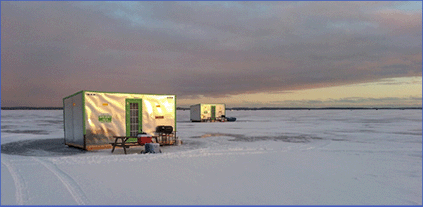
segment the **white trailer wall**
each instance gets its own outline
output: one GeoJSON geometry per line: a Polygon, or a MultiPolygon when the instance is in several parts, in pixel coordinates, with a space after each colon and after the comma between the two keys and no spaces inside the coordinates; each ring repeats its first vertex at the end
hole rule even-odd
{"type": "Polygon", "coordinates": [[[199,104],[195,105],[190,106],[190,120],[193,121],[201,121],[201,105],[199,104]]]}
{"type": "Polygon", "coordinates": [[[223,115],[227,116],[226,115],[226,113],[225,104],[215,104],[216,108],[215,114],[216,116],[216,118],[221,117],[223,115]]]}
{"type": "Polygon", "coordinates": [[[84,141],[84,132],[83,107],[83,94],[84,93],[80,92],[66,98],[63,100],[64,108],[64,122],[65,144],[76,146],[81,148],[85,148],[84,141]]]}
{"type": "Polygon", "coordinates": [[[203,120],[212,118],[211,117],[211,112],[210,114],[211,108],[211,104],[201,104],[201,111],[200,109],[201,119],[203,120]]]}

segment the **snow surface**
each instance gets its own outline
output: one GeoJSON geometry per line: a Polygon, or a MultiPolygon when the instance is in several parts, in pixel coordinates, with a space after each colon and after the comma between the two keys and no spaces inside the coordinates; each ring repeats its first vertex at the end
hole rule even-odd
{"type": "Polygon", "coordinates": [[[130,148],[126,156],[120,147],[112,154],[110,149],[89,152],[65,146],[63,142],[63,111],[36,110],[9,111],[1,110],[1,205],[195,205],[241,204],[312,205],[422,205],[422,110],[291,110],[269,111],[227,111],[227,117],[237,117],[237,122],[215,123],[189,123],[189,111],[177,111],[177,132],[184,145],[162,147],[162,154],[139,154],[142,148],[130,148]]]}

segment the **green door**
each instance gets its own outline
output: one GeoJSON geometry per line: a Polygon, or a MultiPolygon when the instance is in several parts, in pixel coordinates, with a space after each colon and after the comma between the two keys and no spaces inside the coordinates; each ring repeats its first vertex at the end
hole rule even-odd
{"type": "Polygon", "coordinates": [[[216,106],[211,106],[211,120],[215,120],[216,118],[216,106]]]}
{"type": "MultiPolygon", "coordinates": [[[[139,134],[138,133],[142,132],[142,99],[126,99],[126,136],[136,136],[139,134]]],[[[128,142],[137,142],[136,138],[130,138],[132,139],[128,139],[128,142]]]]}

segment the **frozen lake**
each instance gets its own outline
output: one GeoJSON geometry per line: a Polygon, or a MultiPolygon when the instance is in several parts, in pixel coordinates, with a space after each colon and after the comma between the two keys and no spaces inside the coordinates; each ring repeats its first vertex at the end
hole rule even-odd
{"type": "Polygon", "coordinates": [[[286,110],[264,111],[227,111],[227,117],[237,117],[237,122],[189,123],[189,111],[177,111],[177,134],[184,145],[162,147],[163,154],[139,154],[140,148],[130,148],[126,156],[120,147],[112,154],[109,149],[88,152],[63,145],[63,112],[59,110],[23,110],[17,111],[1,110],[1,205],[197,205],[344,205],[422,205],[422,110],[286,110]]]}

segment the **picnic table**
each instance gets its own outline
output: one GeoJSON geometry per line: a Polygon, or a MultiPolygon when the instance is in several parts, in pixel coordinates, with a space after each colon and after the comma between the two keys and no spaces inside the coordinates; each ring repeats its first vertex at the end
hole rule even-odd
{"type": "Polygon", "coordinates": [[[128,136],[130,137],[124,136],[114,136],[115,141],[111,143],[110,143],[113,147],[111,152],[113,153],[115,149],[115,147],[122,147],[124,149],[124,153],[127,154],[126,149],[132,146],[139,146],[141,145],[137,142],[126,142],[131,138],[136,138],[138,137],[128,136]],[[118,141],[119,139],[120,141],[120,142],[118,141]]]}
{"type": "MultiPolygon", "coordinates": [[[[114,136],[115,141],[111,143],[110,143],[113,147],[111,152],[113,153],[115,149],[115,147],[121,147],[124,149],[124,153],[127,154],[126,149],[132,146],[144,146],[144,144],[141,144],[137,142],[127,142],[130,138],[134,138],[136,139],[139,137],[135,136],[114,136]],[[121,141],[118,141],[119,140],[121,141]]],[[[156,143],[157,141],[157,137],[154,136],[151,138],[156,139],[156,143]]]]}

